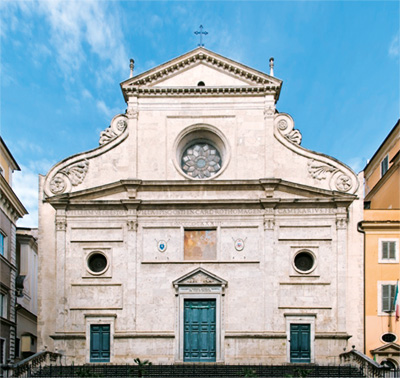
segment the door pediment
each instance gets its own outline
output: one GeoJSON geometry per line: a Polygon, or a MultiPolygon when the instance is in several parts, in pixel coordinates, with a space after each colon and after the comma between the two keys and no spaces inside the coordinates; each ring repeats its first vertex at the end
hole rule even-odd
{"type": "Polygon", "coordinates": [[[218,288],[218,291],[223,291],[227,285],[227,281],[213,274],[202,268],[198,268],[183,276],[173,282],[173,286],[174,286],[177,293],[178,294],[180,288],[199,287],[214,287],[218,288]]]}

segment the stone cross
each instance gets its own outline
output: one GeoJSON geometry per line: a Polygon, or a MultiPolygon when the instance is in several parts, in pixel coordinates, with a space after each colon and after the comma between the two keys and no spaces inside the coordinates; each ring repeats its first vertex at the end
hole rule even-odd
{"type": "Polygon", "coordinates": [[[200,35],[200,43],[197,45],[201,47],[205,45],[202,42],[202,37],[203,35],[207,35],[208,33],[207,31],[203,31],[203,27],[201,24],[199,27],[200,31],[195,31],[194,34],[199,35],[200,35]]]}

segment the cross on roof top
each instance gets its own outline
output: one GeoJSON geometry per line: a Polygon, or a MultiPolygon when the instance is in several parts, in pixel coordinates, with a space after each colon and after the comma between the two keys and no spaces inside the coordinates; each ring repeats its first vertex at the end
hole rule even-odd
{"type": "Polygon", "coordinates": [[[208,33],[207,31],[203,31],[203,27],[201,24],[199,27],[200,31],[195,31],[194,34],[199,35],[200,35],[200,43],[197,45],[201,47],[205,45],[202,42],[202,37],[203,35],[207,35],[208,33]]]}

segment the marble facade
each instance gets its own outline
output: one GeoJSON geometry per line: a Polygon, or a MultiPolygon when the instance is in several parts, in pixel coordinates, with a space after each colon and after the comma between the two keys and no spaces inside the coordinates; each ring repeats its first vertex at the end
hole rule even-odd
{"type": "Polygon", "coordinates": [[[91,363],[91,330],[93,325],[109,325],[109,363],[130,363],[136,356],[158,363],[185,363],[185,304],[195,300],[215,303],[213,361],[224,363],[286,363],[291,361],[291,324],[307,324],[310,339],[309,362],[333,363],[348,345],[363,348],[363,258],[362,237],[357,231],[357,222],[362,219],[362,190],[359,177],[346,165],[331,157],[301,147],[301,135],[290,116],[275,109],[283,81],[200,47],[171,61],[120,83],[127,106],[126,114],[115,115],[110,125],[100,136],[99,147],[63,160],[40,179],[39,224],[39,248],[40,252],[38,336],[41,347],[59,351],[76,363],[91,363]]]}

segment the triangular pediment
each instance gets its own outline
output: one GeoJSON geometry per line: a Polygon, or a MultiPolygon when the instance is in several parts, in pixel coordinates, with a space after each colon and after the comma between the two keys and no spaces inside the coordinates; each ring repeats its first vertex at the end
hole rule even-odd
{"type": "Polygon", "coordinates": [[[395,343],[389,343],[370,351],[372,355],[377,354],[398,354],[400,351],[400,345],[395,343]]]}
{"type": "Polygon", "coordinates": [[[148,87],[196,87],[201,80],[208,87],[263,86],[268,86],[279,91],[282,81],[274,77],[246,66],[201,47],[199,48],[125,81],[121,85],[124,92],[130,88],[143,86],[148,87]]]}
{"type": "Polygon", "coordinates": [[[174,286],[190,286],[194,285],[194,286],[198,285],[205,286],[203,285],[222,286],[226,286],[228,282],[215,275],[202,268],[198,268],[193,271],[172,282],[174,286]]]}

